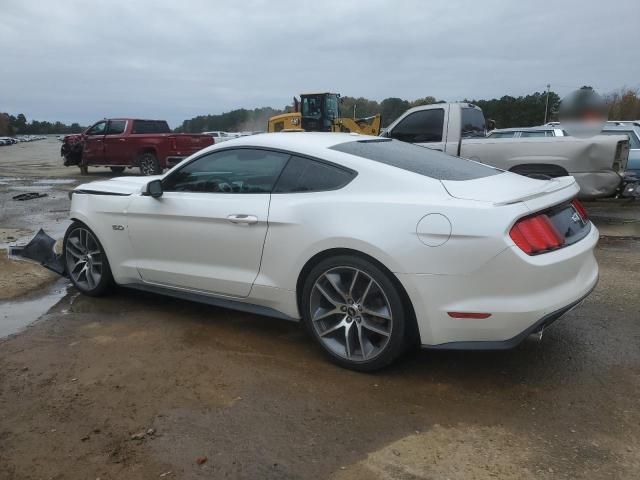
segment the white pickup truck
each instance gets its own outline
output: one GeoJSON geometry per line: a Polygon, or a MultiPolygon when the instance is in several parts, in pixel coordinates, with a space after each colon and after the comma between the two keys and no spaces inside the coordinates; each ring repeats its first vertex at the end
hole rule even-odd
{"type": "Polygon", "coordinates": [[[586,199],[613,196],[621,186],[629,154],[629,142],[626,136],[605,136],[601,135],[586,139],[571,137],[519,138],[486,138],[486,120],[481,109],[469,103],[443,103],[412,108],[395,120],[381,135],[439,150],[452,155],[468,158],[506,170],[537,178],[548,178],[572,175],[580,186],[580,197],[586,199]]]}

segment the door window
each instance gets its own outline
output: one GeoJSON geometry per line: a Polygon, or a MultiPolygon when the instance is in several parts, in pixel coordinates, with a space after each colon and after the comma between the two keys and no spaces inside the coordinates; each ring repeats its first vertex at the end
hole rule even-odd
{"type": "Polygon", "coordinates": [[[340,167],[301,157],[292,156],[285,168],[273,193],[286,193],[307,192],[335,190],[341,188],[347,184],[356,176],[355,172],[340,167]]]}
{"type": "Polygon", "coordinates": [[[103,121],[96,124],[87,131],[87,135],[104,135],[107,123],[106,121],[103,121]]]}
{"type": "Polygon", "coordinates": [[[628,135],[630,142],[630,149],[640,149],[640,142],[636,136],[633,131],[613,130],[603,130],[602,133],[604,135],[628,135]]]}
{"type": "Polygon", "coordinates": [[[520,136],[523,138],[531,138],[540,137],[553,136],[552,133],[548,135],[546,131],[522,131],[520,136]]]}
{"type": "Polygon", "coordinates": [[[163,190],[168,191],[200,192],[209,193],[270,193],[289,157],[287,154],[265,150],[244,148],[211,152],[189,163],[163,180],[163,190]]]}
{"type": "Polygon", "coordinates": [[[109,135],[119,135],[124,133],[126,126],[126,120],[113,120],[109,122],[109,123],[106,134],[109,135]]]}
{"type": "Polygon", "coordinates": [[[431,109],[416,112],[409,115],[402,120],[392,130],[390,136],[399,140],[412,143],[441,142],[442,138],[444,119],[444,109],[431,109]]]}
{"type": "Polygon", "coordinates": [[[487,135],[491,138],[512,138],[514,137],[516,132],[512,131],[502,132],[493,131],[487,135]]]}
{"type": "Polygon", "coordinates": [[[461,113],[461,138],[467,138],[480,137],[482,138],[486,136],[486,122],[483,114],[481,110],[475,108],[463,107],[461,113]]]}

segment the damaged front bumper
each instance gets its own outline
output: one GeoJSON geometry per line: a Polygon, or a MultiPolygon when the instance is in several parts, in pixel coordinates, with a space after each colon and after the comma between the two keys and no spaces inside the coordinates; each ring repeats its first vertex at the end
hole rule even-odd
{"type": "Polygon", "coordinates": [[[13,256],[20,257],[35,261],[39,263],[46,268],[62,276],[67,276],[67,274],[62,255],[55,252],[54,248],[56,240],[45,233],[43,229],[40,229],[27,245],[21,246],[13,246],[9,248],[9,254],[13,256]]]}
{"type": "Polygon", "coordinates": [[[635,173],[626,172],[623,179],[618,196],[624,198],[640,198],[640,177],[635,173]]]}

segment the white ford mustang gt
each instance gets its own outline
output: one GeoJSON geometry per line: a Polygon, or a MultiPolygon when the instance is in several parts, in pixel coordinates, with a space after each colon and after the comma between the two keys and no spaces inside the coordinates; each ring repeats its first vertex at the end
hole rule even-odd
{"type": "Polygon", "coordinates": [[[81,185],[72,192],[72,222],[64,238],[64,260],[69,277],[80,291],[90,295],[104,295],[114,284],[287,319],[302,320],[325,353],[341,366],[363,371],[375,370],[389,364],[413,343],[430,348],[496,349],[513,347],[530,334],[537,333],[587,296],[597,283],[598,269],[593,252],[599,233],[575,197],[579,189],[571,176],[540,181],[395,140],[346,134],[290,132],[245,137],[203,149],[159,177],[124,177],[81,185]]]}

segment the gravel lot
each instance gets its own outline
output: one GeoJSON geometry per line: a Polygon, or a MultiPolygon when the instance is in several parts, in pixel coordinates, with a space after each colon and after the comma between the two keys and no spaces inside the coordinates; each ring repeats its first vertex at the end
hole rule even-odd
{"type": "MultiPolygon", "coordinates": [[[[43,273],[26,262],[0,258],[0,285],[7,293],[0,298],[0,322],[39,320],[16,334],[0,339],[0,479],[300,478],[371,479],[609,479],[640,478],[640,240],[625,225],[635,225],[640,217],[640,203],[613,201],[589,205],[604,234],[597,250],[601,268],[600,284],[584,304],[553,325],[541,343],[528,343],[508,352],[414,352],[395,365],[373,376],[342,370],[327,362],[297,324],[125,290],[100,300],[79,295],[64,281],[43,273]]],[[[0,148],[0,248],[30,237],[40,225],[59,237],[67,226],[68,189],[84,179],[112,176],[107,169],[95,169],[82,178],[77,168],[62,168],[56,139],[0,148]],[[22,202],[12,201],[11,196],[27,190],[46,192],[48,197],[22,202]]]]}

